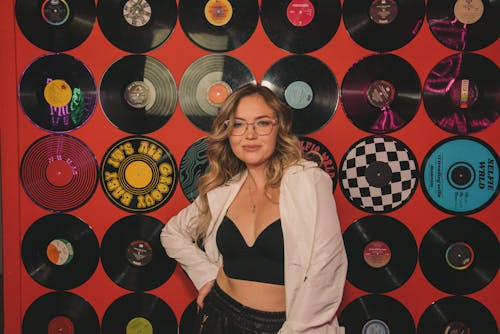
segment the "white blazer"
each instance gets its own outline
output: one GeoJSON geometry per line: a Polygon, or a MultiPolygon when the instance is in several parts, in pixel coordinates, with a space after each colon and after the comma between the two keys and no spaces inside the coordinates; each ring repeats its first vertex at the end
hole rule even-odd
{"type": "MultiPolygon", "coordinates": [[[[297,334],[301,333],[322,334],[344,334],[344,328],[338,325],[336,314],[342,298],[347,268],[347,260],[332,191],[331,177],[314,163],[305,160],[298,164],[287,169],[280,185],[280,215],[284,241],[285,269],[286,320],[278,334],[297,334]]],[[[207,194],[212,217],[204,243],[205,251],[201,250],[194,241],[191,232],[198,216],[197,199],[177,215],[171,218],[162,231],[160,237],[167,254],[179,262],[198,290],[205,284],[215,279],[222,264],[222,257],[216,245],[216,232],[223,218],[247,176],[247,171],[207,194]]]]}

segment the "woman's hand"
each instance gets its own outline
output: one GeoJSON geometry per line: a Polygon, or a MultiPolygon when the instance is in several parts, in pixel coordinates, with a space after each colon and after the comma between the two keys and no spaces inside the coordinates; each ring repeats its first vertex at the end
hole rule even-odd
{"type": "Polygon", "coordinates": [[[204,300],[205,298],[211,290],[213,286],[215,281],[209,281],[200,288],[196,302],[198,306],[198,310],[204,309],[203,308],[204,304],[204,300]]]}

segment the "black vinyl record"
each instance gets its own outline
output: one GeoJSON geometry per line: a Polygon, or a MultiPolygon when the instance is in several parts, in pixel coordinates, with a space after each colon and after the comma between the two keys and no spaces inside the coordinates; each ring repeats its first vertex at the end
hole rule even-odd
{"type": "Polygon", "coordinates": [[[194,300],[185,308],[182,314],[179,325],[179,334],[190,334],[194,333],[195,326],[196,320],[198,316],[197,314],[198,312],[197,310],[198,306],[196,302],[196,300],[194,300]]]}
{"type": "Polygon", "coordinates": [[[103,267],[107,275],[118,285],[126,289],[133,291],[144,291],[156,288],[168,280],[174,271],[176,266],[176,262],[167,256],[160,242],[160,235],[161,229],[165,226],[160,221],[152,217],[144,215],[132,215],[123,218],[114,223],[106,232],[101,243],[101,259],[103,267]]]}
{"type": "Polygon", "coordinates": [[[97,175],[98,167],[94,154],[80,139],[64,134],[54,134],[43,137],[32,143],[23,156],[20,168],[20,177],[23,188],[34,203],[45,209],[58,212],[74,210],[87,202],[92,196],[97,186],[98,179],[97,175]]]}
{"type": "Polygon", "coordinates": [[[457,53],[443,59],[432,68],[425,81],[423,92],[423,100],[426,112],[432,121],[440,128],[451,133],[464,135],[477,132],[490,127],[500,115],[500,69],[493,61],[482,55],[471,53],[457,53]]]}
{"type": "Polygon", "coordinates": [[[389,216],[374,215],[362,218],[356,221],[347,228],[343,235],[349,266],[347,274],[347,278],[352,284],[361,289],[369,292],[380,293],[391,291],[403,285],[411,276],[414,271],[417,261],[417,245],[414,237],[409,229],[399,221],[389,216]]]}
{"type": "Polygon", "coordinates": [[[175,81],[172,75],[165,65],[154,57],[143,55],[127,55],[114,62],[106,71],[103,76],[100,87],[100,102],[106,117],[116,126],[123,131],[135,134],[146,134],[159,129],[170,119],[175,109],[177,101],[177,90],[175,81]]]}
{"type": "Polygon", "coordinates": [[[115,46],[125,51],[136,53],[142,53],[150,51],[156,48],[165,42],[172,32],[177,20],[177,5],[175,0],[99,0],[97,8],[97,16],[100,27],[106,38],[115,46]]]}
{"type": "Polygon", "coordinates": [[[95,110],[97,95],[96,86],[92,75],[86,66],[79,60],[67,54],[51,54],[42,56],[34,60],[25,70],[20,80],[18,92],[20,103],[25,114],[36,126],[52,132],[67,132],[78,128],[85,124],[95,110]]]}
{"type": "Polygon", "coordinates": [[[318,130],[327,124],[335,112],[338,105],[339,94],[337,81],[333,73],[327,65],[317,58],[307,55],[290,55],[279,60],[272,65],[265,73],[262,80],[262,85],[269,88],[284,102],[294,111],[292,128],[295,133],[300,134],[307,134],[318,130]]]}
{"type": "Polygon", "coordinates": [[[495,318],[487,308],[482,304],[474,299],[462,296],[452,296],[443,298],[432,303],[424,312],[418,321],[417,334],[441,334],[445,333],[484,334],[498,334],[498,329],[495,318]]]}
{"type": "Polygon", "coordinates": [[[87,224],[77,217],[66,214],[50,214],[42,217],[33,223],[26,232],[22,241],[21,253],[24,266],[29,275],[36,281],[45,287],[56,290],[70,290],[82,284],[92,276],[99,262],[99,246],[97,238],[94,232],[87,224]]]}
{"type": "Polygon", "coordinates": [[[208,167],[208,161],[206,155],[206,150],[207,146],[206,137],[204,137],[191,144],[184,154],[181,160],[179,170],[179,181],[184,194],[189,201],[193,202],[198,195],[198,180],[205,172],[208,167]]]}
{"type": "Polygon", "coordinates": [[[335,159],[333,155],[325,145],[317,140],[306,136],[300,136],[299,138],[302,149],[304,154],[307,159],[317,162],[320,167],[327,173],[329,174],[332,180],[333,186],[332,192],[334,191],[337,183],[338,176],[338,172],[337,165],[335,159]]]}
{"type": "Polygon", "coordinates": [[[350,68],[343,80],[341,90],[341,100],[345,113],[355,126],[365,131],[380,134],[393,132],[401,128],[410,122],[418,111],[421,95],[421,84],[418,74],[410,64],[401,57],[391,54],[374,54],[361,59],[350,68]]]}
{"type": "Polygon", "coordinates": [[[435,224],[426,234],[422,240],[419,255],[420,265],[425,276],[436,288],[451,294],[470,294],[483,288],[491,282],[497,273],[500,263],[500,246],[494,232],[485,224],[471,217],[450,217],[435,224]]]}
{"type": "Polygon", "coordinates": [[[177,184],[178,174],[176,161],[167,147],[159,141],[153,138],[145,136],[131,136],[120,139],[109,147],[102,160],[100,174],[101,185],[105,194],[112,203],[123,210],[134,213],[144,213],[153,211],[166,204],[173,195],[177,184]]]}
{"type": "Polygon", "coordinates": [[[233,50],[244,44],[251,36],[254,32],[258,22],[259,14],[258,0],[179,0],[179,21],[182,28],[189,39],[198,46],[209,51],[216,52],[224,52],[233,50]]]}
{"type": "Polygon", "coordinates": [[[38,47],[47,51],[60,52],[72,49],[83,43],[89,36],[94,26],[96,9],[94,0],[41,0],[37,1],[29,0],[17,0],[15,6],[15,12],[18,25],[22,32],[29,41],[38,47]]]}
{"type": "Polygon", "coordinates": [[[445,46],[451,49],[459,51],[472,51],[481,49],[490,45],[496,41],[500,35],[500,26],[497,21],[500,16],[500,0],[428,0],[426,10],[426,15],[430,30],[438,41],[445,46]]]}
{"type": "Polygon", "coordinates": [[[387,334],[392,333],[411,334],[415,334],[415,323],[410,313],[403,304],[390,296],[373,294],[360,297],[348,304],[343,310],[339,318],[339,324],[345,327],[345,334],[369,334],[374,333],[387,334]]]}
{"type": "Polygon", "coordinates": [[[62,292],[51,292],[41,296],[32,303],[27,309],[24,315],[22,325],[22,334],[28,334],[78,333],[93,334],[100,334],[100,327],[98,315],[91,305],[81,297],[73,293],[60,291],[62,292]]]}
{"type": "Polygon", "coordinates": [[[425,0],[345,0],[343,4],[343,16],[345,26],[352,39],[361,46],[369,50],[380,52],[386,52],[401,48],[406,45],[416,36],[422,25],[425,13],[425,0]]]}
{"type": "Polygon", "coordinates": [[[255,77],[247,66],[238,59],[228,55],[218,54],[211,54],[200,57],[187,68],[182,77],[179,86],[179,102],[182,110],[191,123],[200,129],[207,132],[210,130],[213,120],[219,111],[222,104],[231,92],[249,83],[256,83],[255,77]]]}
{"type": "Polygon", "coordinates": [[[364,138],[353,144],[345,154],[340,164],[339,180],[342,190],[347,199],[356,207],[369,213],[386,213],[397,209],[409,201],[416,189],[419,175],[417,160],[410,148],[400,141],[390,136],[375,135],[364,138]]]}
{"type": "Polygon", "coordinates": [[[276,45],[284,50],[296,53],[308,53],[319,49],[328,43],[335,34],[339,26],[341,17],[341,5],[339,0],[263,0],[261,6],[261,19],[264,30],[271,41],[276,45]]]}
{"type": "Polygon", "coordinates": [[[115,300],[107,309],[104,314],[102,320],[102,334],[131,333],[158,333],[173,334],[178,333],[178,324],[174,313],[168,304],[158,297],[151,294],[137,292],[124,295],[115,300]]]}

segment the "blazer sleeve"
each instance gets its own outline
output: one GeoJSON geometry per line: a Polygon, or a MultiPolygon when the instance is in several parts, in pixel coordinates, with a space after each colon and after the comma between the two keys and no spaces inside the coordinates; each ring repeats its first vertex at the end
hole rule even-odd
{"type": "Polygon", "coordinates": [[[298,288],[295,299],[287,313],[287,319],[279,333],[286,334],[312,333],[317,334],[339,334],[344,333],[344,327],[339,327],[336,314],[342,299],[347,270],[347,259],[333,195],[331,178],[320,169],[316,168],[313,172],[313,187],[311,199],[315,201],[316,208],[315,227],[310,261],[305,279],[298,288]]]}
{"type": "Polygon", "coordinates": [[[168,256],[178,261],[193,283],[198,290],[206,283],[215,279],[218,271],[218,265],[210,260],[205,252],[199,248],[191,233],[193,227],[196,223],[198,215],[198,199],[170,219],[161,231],[160,236],[161,242],[168,256]]]}

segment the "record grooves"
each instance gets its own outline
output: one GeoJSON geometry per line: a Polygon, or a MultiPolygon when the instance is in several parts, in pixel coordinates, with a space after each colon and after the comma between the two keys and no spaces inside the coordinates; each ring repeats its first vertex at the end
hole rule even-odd
{"type": "Polygon", "coordinates": [[[206,137],[204,137],[191,144],[184,154],[180,162],[179,173],[180,184],[184,194],[189,201],[193,202],[198,195],[198,180],[205,172],[208,166],[208,161],[206,155],[206,147],[207,149],[206,137]]]}

